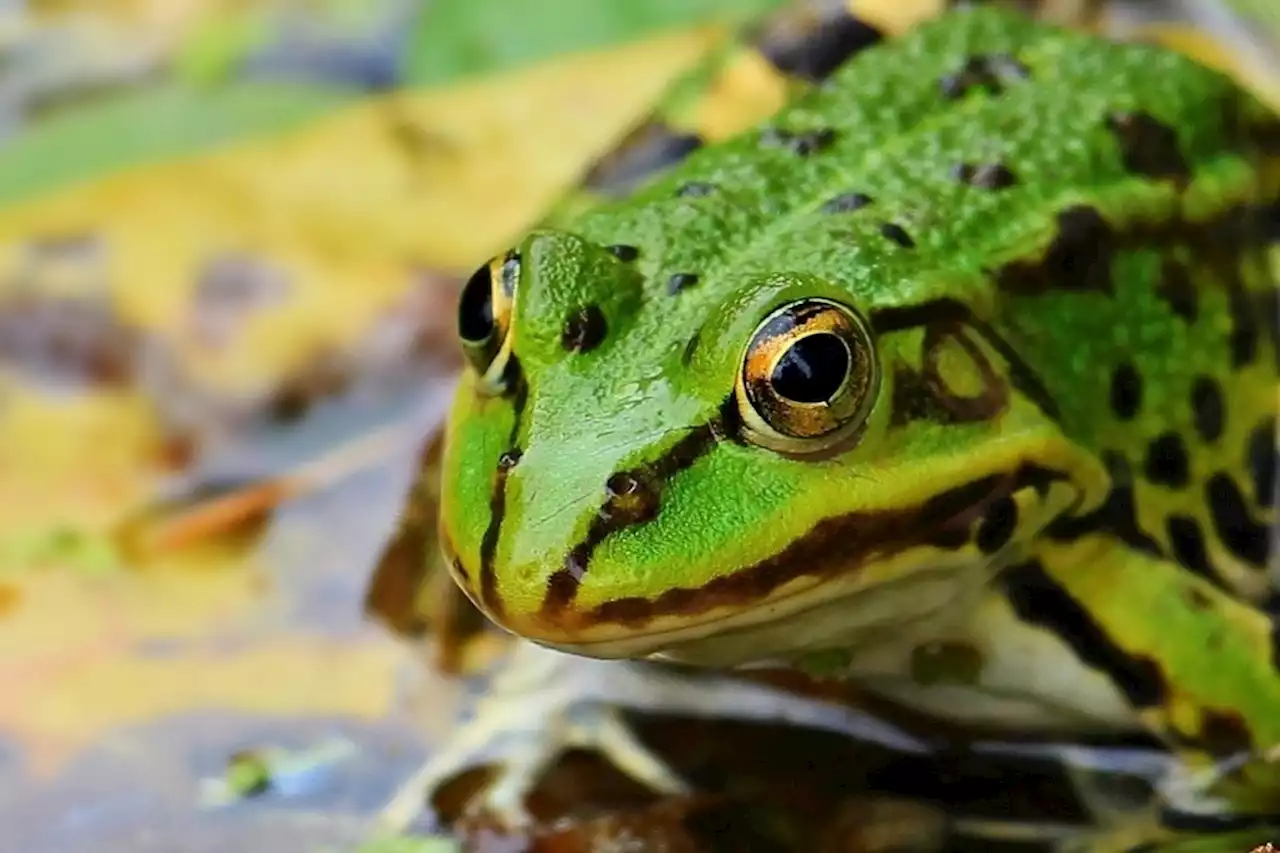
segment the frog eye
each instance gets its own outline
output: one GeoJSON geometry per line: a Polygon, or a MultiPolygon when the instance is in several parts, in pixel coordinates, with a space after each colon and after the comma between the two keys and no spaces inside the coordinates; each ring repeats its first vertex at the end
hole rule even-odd
{"type": "Polygon", "coordinates": [[[781,306],[762,320],[747,345],[735,391],[745,437],[754,443],[782,453],[808,454],[831,449],[859,433],[873,403],[878,369],[869,329],[861,316],[848,307],[824,299],[807,298],[781,306]]]}
{"type": "Polygon", "coordinates": [[[473,274],[461,290],[458,307],[458,331],[464,352],[476,372],[490,382],[498,383],[510,353],[509,336],[513,299],[520,272],[521,260],[519,254],[513,251],[492,259],[473,274]]]}

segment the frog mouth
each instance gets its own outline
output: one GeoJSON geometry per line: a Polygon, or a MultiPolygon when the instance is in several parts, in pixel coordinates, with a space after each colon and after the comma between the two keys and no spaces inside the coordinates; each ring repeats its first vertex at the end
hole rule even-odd
{"type": "MultiPolygon", "coordinates": [[[[534,616],[530,625],[511,626],[518,632],[554,648],[594,657],[627,657],[665,652],[715,635],[772,623],[853,595],[864,596],[874,589],[892,589],[896,577],[940,580],[974,568],[989,574],[994,558],[980,547],[973,532],[998,504],[1006,504],[1014,493],[1028,487],[1044,498],[1053,484],[1068,480],[1064,473],[1028,463],[1016,469],[984,476],[938,493],[919,504],[898,510],[864,510],[824,519],[781,551],[733,574],[721,576],[700,587],[671,589],[654,598],[618,598],[587,609],[578,608],[534,616]],[[929,546],[929,562],[920,561],[910,553],[920,546],[929,546]],[[871,566],[884,567],[883,578],[868,577],[871,566]]],[[[1080,494],[1073,487],[1070,498],[1060,498],[1063,504],[1075,503],[1080,494]]]]}

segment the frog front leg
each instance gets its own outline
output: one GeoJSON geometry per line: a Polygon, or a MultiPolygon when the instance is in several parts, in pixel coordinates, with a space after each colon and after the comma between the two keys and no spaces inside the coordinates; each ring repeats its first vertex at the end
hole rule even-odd
{"type": "Polygon", "coordinates": [[[1280,675],[1275,658],[1277,627],[1272,616],[1158,553],[1154,547],[1136,548],[1100,534],[1070,534],[1041,542],[1033,559],[1007,570],[999,581],[1019,618],[1063,637],[1087,667],[1107,674],[1129,701],[1141,723],[1182,758],[1164,784],[1158,843],[1173,851],[1203,835],[1221,833],[1220,845],[1239,832],[1258,839],[1253,845],[1275,839],[1280,814],[1280,675]]]}
{"type": "Polygon", "coordinates": [[[401,833],[417,819],[430,795],[448,779],[465,770],[488,763],[498,764],[497,777],[468,807],[469,812],[485,815],[510,829],[530,824],[524,798],[536,787],[543,773],[567,750],[578,748],[597,752],[630,777],[657,793],[678,794],[690,790],[684,780],[659,756],[637,738],[622,715],[628,711],[796,725],[837,732],[875,742],[903,752],[924,753],[929,747],[906,733],[842,705],[801,696],[769,685],[704,671],[638,661],[597,660],[566,654],[521,641],[488,679],[467,720],[435,755],[402,787],[380,817],[381,830],[401,833]]]}

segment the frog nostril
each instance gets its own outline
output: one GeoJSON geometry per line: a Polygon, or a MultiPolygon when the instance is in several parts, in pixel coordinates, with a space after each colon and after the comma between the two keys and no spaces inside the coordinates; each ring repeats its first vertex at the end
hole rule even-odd
{"type": "Polygon", "coordinates": [[[588,352],[603,342],[607,329],[605,317],[599,307],[594,305],[588,305],[570,314],[566,321],[562,335],[562,346],[567,350],[573,352],[588,352]]]}
{"type": "Polygon", "coordinates": [[[607,498],[599,513],[602,520],[619,525],[637,524],[651,519],[657,512],[659,505],[659,495],[657,490],[643,478],[633,473],[624,472],[611,475],[606,484],[607,498]]]}
{"type": "Polygon", "coordinates": [[[509,471],[517,465],[521,458],[522,454],[519,449],[511,449],[501,454],[498,461],[498,471],[504,474],[509,471]]]}

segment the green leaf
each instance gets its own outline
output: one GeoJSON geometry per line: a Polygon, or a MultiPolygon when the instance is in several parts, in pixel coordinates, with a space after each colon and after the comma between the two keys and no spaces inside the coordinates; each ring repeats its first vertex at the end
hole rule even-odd
{"type": "Polygon", "coordinates": [[[409,85],[437,85],[465,75],[495,71],[559,54],[585,50],[633,40],[658,30],[718,21],[737,23],[782,4],[786,0],[645,0],[641,2],[611,0],[434,0],[420,16],[406,67],[409,85]]]}
{"type": "Polygon", "coordinates": [[[221,84],[230,80],[240,64],[253,51],[268,42],[270,35],[265,10],[257,9],[243,14],[220,17],[196,30],[177,54],[174,61],[174,69],[177,79],[203,85],[221,84]]]}
{"type": "Polygon", "coordinates": [[[209,150],[249,135],[289,130],[354,100],[354,95],[334,89],[286,84],[244,84],[214,89],[167,83],[113,94],[100,101],[55,114],[30,124],[0,147],[0,204],[11,203],[109,172],[209,150]]]}

